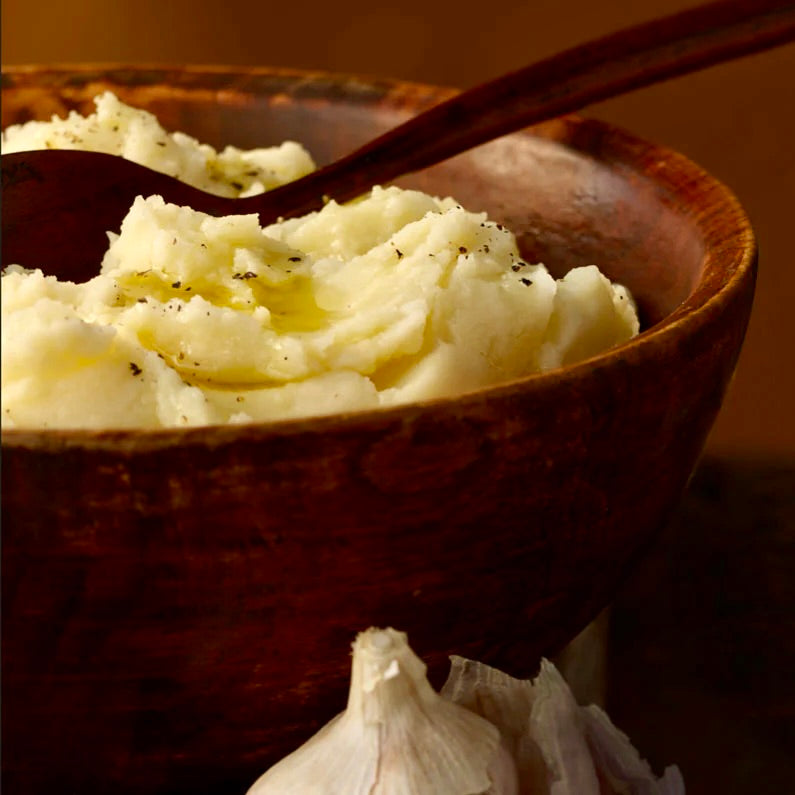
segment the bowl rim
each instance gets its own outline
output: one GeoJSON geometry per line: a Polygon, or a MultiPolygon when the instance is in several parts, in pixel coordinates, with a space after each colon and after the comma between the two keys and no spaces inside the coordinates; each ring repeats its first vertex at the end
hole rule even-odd
{"type": "MultiPolygon", "coordinates": [[[[564,123],[573,129],[590,130],[610,138],[611,150],[636,167],[643,161],[665,164],[652,178],[676,197],[682,190],[670,180],[669,174],[687,172],[689,187],[698,184],[710,210],[692,216],[706,243],[704,267],[689,295],[670,313],[628,341],[576,363],[452,395],[385,407],[248,423],[181,427],[76,429],[3,428],[1,433],[3,449],[20,448],[55,450],[74,448],[144,452],[178,445],[222,445],[241,440],[252,442],[267,438],[332,432],[386,425],[436,412],[463,414],[489,401],[509,400],[518,395],[546,388],[550,383],[575,382],[587,373],[641,361],[648,350],[666,340],[693,333],[724,307],[755,274],[759,249],[749,217],[732,190],[696,163],[674,149],[643,138],[608,122],[571,114],[518,131],[512,136],[542,135],[546,126],[564,123]],[[732,227],[728,238],[704,221],[717,210],[731,221],[721,228],[732,227]]],[[[88,76],[95,73],[98,80],[111,80],[125,74],[151,74],[162,84],[174,79],[184,89],[199,89],[189,81],[213,77],[241,79],[233,88],[244,91],[247,79],[272,78],[300,81],[344,82],[386,91],[389,98],[420,97],[419,106],[430,106],[458,92],[454,88],[377,75],[286,67],[195,64],[180,66],[140,63],[57,63],[3,65],[1,87],[14,78],[40,74],[88,76]]],[[[581,154],[594,155],[567,143],[581,154]]]]}

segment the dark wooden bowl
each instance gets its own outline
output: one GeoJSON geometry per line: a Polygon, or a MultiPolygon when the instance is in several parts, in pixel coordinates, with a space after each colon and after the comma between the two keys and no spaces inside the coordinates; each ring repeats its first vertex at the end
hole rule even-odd
{"type": "MultiPolygon", "coordinates": [[[[581,364],[458,397],[379,411],[259,425],[142,432],[6,432],[3,438],[2,651],[3,767],[7,792],[241,792],[267,765],[295,746],[345,705],[351,639],[372,624],[403,628],[439,683],[451,651],[481,659],[521,676],[534,673],[540,653],[552,654],[603,607],[671,511],[688,480],[735,366],[752,304],[756,250],[748,220],[731,192],[682,156],[600,123],[567,117],[498,141],[404,181],[490,213],[518,232],[526,257],[547,262],[554,272],[593,262],[634,290],[646,329],[632,342],[581,364]]],[[[108,87],[130,102],[156,111],[166,125],[214,142],[250,146],[299,138],[324,162],[448,95],[447,90],[395,82],[269,70],[99,68],[13,69],[3,77],[3,125],[74,108],[88,112],[92,95],[108,87]]]]}

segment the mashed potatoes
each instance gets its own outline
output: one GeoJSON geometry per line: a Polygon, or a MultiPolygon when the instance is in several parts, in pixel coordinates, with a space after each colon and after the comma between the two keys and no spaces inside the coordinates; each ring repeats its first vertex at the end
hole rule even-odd
{"type": "MultiPolygon", "coordinates": [[[[639,330],[634,304],[624,288],[612,284],[593,266],[575,269],[556,282],[542,265],[523,262],[512,234],[482,214],[468,212],[451,199],[438,199],[415,191],[377,187],[366,197],[343,206],[331,201],[320,212],[261,228],[255,215],[216,218],[151,197],[138,197],[117,235],[112,235],[98,276],[83,284],[63,283],[36,270],[8,267],[2,278],[2,423],[4,427],[101,428],[178,426],[257,421],[379,407],[457,393],[580,360],[628,339],[639,330]]],[[[10,128],[3,135],[3,151],[51,146],[89,148],[122,155],[219,194],[248,196],[303,175],[314,165],[298,144],[247,152],[229,147],[220,153],[180,133],[167,134],[150,114],[130,108],[108,94],[98,98],[96,114],[10,128]]]]}

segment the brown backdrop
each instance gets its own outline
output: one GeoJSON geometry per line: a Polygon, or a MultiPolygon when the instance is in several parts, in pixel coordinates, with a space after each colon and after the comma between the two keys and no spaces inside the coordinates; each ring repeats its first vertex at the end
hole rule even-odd
{"type": "MultiPolygon", "coordinates": [[[[2,56],[4,64],[72,62],[124,62],[273,65],[378,74],[465,87],[596,35],[693,4],[676,0],[606,0],[599,4],[584,0],[505,0],[498,4],[475,3],[470,0],[404,0],[270,3],[253,0],[138,0],[134,2],[99,0],[33,3],[28,0],[2,0],[2,56]]],[[[685,152],[734,189],[749,212],[757,230],[762,255],[756,303],[745,348],[733,387],[709,442],[712,452],[795,455],[795,369],[793,365],[795,273],[791,264],[792,190],[795,185],[795,88],[795,45],[718,67],[590,108],[587,112],[685,152]]]]}

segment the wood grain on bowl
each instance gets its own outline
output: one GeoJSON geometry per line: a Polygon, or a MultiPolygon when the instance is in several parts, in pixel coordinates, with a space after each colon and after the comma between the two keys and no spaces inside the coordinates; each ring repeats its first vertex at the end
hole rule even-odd
{"type": "MultiPolygon", "coordinates": [[[[753,235],[741,207],[725,188],[678,154],[596,122],[565,118],[498,141],[403,181],[457,199],[516,229],[527,256],[543,259],[557,273],[591,261],[631,288],[640,302],[647,329],[634,341],[581,364],[454,398],[374,412],[250,426],[142,432],[6,431],[2,439],[3,776],[14,792],[58,790],[187,793],[243,790],[266,766],[298,744],[345,705],[350,643],[357,631],[374,624],[404,629],[440,684],[451,652],[483,660],[517,675],[533,675],[540,655],[557,651],[605,605],[675,505],[692,471],[736,363],[751,306],[756,256],[753,235]]],[[[326,161],[448,94],[441,89],[312,73],[90,68],[13,70],[3,77],[3,124],[72,107],[86,110],[94,93],[110,87],[127,101],[155,110],[168,126],[219,144],[255,145],[296,137],[326,161]]]]}

